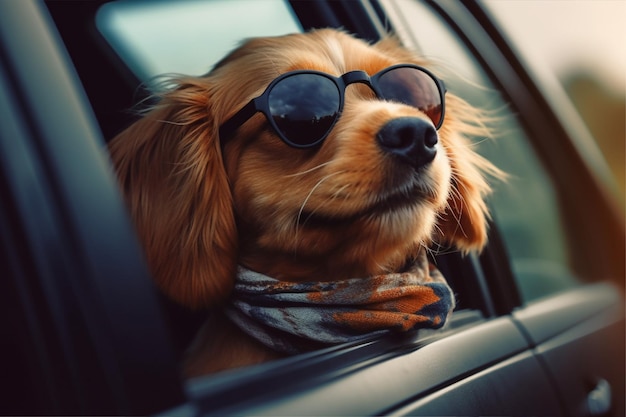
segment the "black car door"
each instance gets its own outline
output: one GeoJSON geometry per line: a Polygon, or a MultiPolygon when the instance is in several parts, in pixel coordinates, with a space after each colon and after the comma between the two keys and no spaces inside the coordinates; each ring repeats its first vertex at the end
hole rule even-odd
{"type": "Polygon", "coordinates": [[[0,188],[0,299],[2,340],[0,415],[100,414],[149,414],[177,405],[184,398],[172,352],[151,283],[103,150],[103,141],[75,73],[43,4],[29,1],[0,2],[0,188]]]}

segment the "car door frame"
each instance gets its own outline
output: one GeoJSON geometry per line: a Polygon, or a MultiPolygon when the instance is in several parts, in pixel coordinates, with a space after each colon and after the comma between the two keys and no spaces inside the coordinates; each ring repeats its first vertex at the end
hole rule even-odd
{"type": "Polygon", "coordinates": [[[0,193],[2,200],[0,207],[2,275],[2,326],[12,332],[3,342],[3,414],[150,414],[183,402],[184,396],[168,337],[162,322],[156,295],[110,166],[101,135],[81,86],[45,7],[37,1],[0,2],[0,107],[3,117],[0,133],[0,193]]]}

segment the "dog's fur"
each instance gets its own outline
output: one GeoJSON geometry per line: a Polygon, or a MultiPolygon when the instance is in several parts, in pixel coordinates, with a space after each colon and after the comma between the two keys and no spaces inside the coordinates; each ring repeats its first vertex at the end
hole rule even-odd
{"type": "MultiPolygon", "coordinates": [[[[252,39],[226,57],[206,76],[176,78],[146,115],[115,138],[110,145],[110,152],[156,283],[165,294],[187,307],[219,307],[230,295],[237,263],[280,280],[313,281],[343,279],[398,271],[412,255],[434,243],[454,245],[465,252],[482,248],[486,241],[487,209],[482,197],[490,191],[484,173],[498,174],[497,169],[474,152],[467,136],[481,131],[480,113],[452,94],[447,92],[445,122],[438,131],[439,147],[435,160],[417,174],[381,150],[376,141],[377,132],[391,119],[408,116],[428,119],[414,107],[377,99],[369,88],[358,84],[347,86],[344,112],[320,148],[304,150],[289,147],[275,135],[260,112],[241,126],[222,151],[217,128],[252,98],[260,94],[276,76],[295,69],[314,69],[338,76],[354,69],[372,74],[397,63],[427,64],[390,37],[372,45],[341,32],[328,29],[281,37],[252,39]],[[400,193],[410,185],[419,188],[419,194],[396,205],[383,203],[392,195],[400,193]]],[[[189,355],[188,374],[193,375],[264,361],[277,356],[215,314],[189,355]]]]}

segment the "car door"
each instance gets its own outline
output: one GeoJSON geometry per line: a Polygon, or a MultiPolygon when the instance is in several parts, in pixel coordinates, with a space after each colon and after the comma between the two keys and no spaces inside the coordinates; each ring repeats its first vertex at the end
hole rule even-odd
{"type": "Polygon", "coordinates": [[[149,414],[179,404],[184,398],[171,347],[160,314],[156,297],[105,155],[102,151],[103,141],[75,73],[43,5],[32,1],[0,2],[0,167],[0,329],[1,369],[0,415],[103,414],[149,414]]]}

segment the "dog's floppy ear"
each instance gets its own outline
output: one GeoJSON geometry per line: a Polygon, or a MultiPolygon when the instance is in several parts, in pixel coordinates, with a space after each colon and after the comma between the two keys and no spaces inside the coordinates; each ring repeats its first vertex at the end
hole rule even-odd
{"type": "Polygon", "coordinates": [[[443,236],[438,239],[452,244],[465,253],[483,248],[487,240],[487,224],[489,216],[488,210],[483,197],[491,190],[480,172],[480,165],[487,162],[471,151],[464,152],[457,149],[454,156],[450,157],[453,174],[450,193],[445,211],[441,215],[438,225],[439,231],[443,236]]]}
{"type": "Polygon", "coordinates": [[[236,230],[230,188],[223,164],[219,140],[211,109],[208,81],[199,78],[177,80],[175,87],[163,94],[159,103],[134,124],[117,136],[108,147],[147,258],[148,265],[158,285],[164,293],[186,306],[195,307],[212,306],[226,298],[232,286],[236,260],[236,230]]]}
{"type": "Polygon", "coordinates": [[[489,117],[479,110],[474,108],[456,96],[449,95],[448,100],[451,116],[441,129],[441,134],[444,138],[452,171],[451,188],[445,211],[440,214],[437,233],[435,240],[452,244],[462,252],[479,251],[483,248],[487,241],[489,213],[485,200],[486,196],[491,192],[491,188],[486,180],[486,176],[499,179],[505,179],[507,175],[472,149],[473,145],[467,137],[472,136],[484,137],[491,134],[485,123],[489,121],[489,117]]]}

